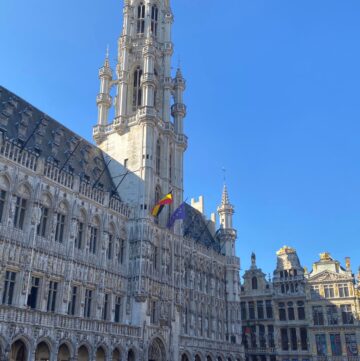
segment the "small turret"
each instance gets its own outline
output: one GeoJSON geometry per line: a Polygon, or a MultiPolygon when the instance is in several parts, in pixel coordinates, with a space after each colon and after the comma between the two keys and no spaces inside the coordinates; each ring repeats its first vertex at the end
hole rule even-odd
{"type": "Polygon", "coordinates": [[[232,229],[233,227],[233,220],[234,208],[232,204],[230,204],[228,192],[226,184],[225,183],[223,190],[222,196],[222,200],[221,204],[218,208],[218,212],[220,217],[220,224],[221,228],[226,229],[232,229]]]}
{"type": "Polygon", "coordinates": [[[108,124],[108,115],[110,107],[112,102],[110,94],[110,90],[112,78],[112,71],[110,67],[109,56],[109,49],[107,49],[106,57],[105,58],[104,65],[100,68],[99,72],[100,86],[100,91],[97,97],[98,115],[98,124],[101,128],[108,124]]]}
{"type": "Polygon", "coordinates": [[[183,134],[183,120],[186,115],[186,107],[183,102],[183,92],[185,91],[186,85],[185,79],[183,77],[180,68],[178,68],[175,79],[173,80],[174,98],[174,103],[171,110],[171,113],[174,119],[174,127],[177,134],[183,134]]]}
{"type": "Polygon", "coordinates": [[[220,224],[219,237],[222,248],[225,255],[230,256],[235,256],[235,241],[237,236],[236,232],[233,228],[233,220],[234,208],[231,204],[229,200],[228,190],[226,185],[224,185],[222,196],[222,200],[221,205],[217,208],[220,220],[220,224]]]}

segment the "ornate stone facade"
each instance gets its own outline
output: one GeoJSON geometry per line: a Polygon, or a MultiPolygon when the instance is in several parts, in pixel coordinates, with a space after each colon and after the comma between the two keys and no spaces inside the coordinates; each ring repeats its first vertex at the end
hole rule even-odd
{"type": "Polygon", "coordinates": [[[182,95],[186,85],[179,68],[173,78],[171,72],[172,41],[171,36],[172,14],[168,0],[125,0],[123,30],[118,43],[118,62],[114,76],[107,56],[99,72],[100,92],[97,98],[98,124],[93,128],[97,148],[6,89],[0,87],[0,298],[0,359],[15,361],[81,361],[200,360],[235,361],[243,358],[239,312],[239,260],[235,255],[236,232],[232,227],[233,209],[225,186],[220,207],[220,229],[215,233],[214,222],[207,222],[203,214],[189,205],[185,205],[185,219],[177,221],[170,230],[166,225],[169,216],[183,201],[183,154],[188,144],[182,127],[186,111],[182,95]],[[161,197],[172,192],[173,204],[167,207],[157,219],[151,215],[151,209],[161,197]],[[109,110],[114,103],[115,119],[109,119],[109,110]],[[113,103],[110,93],[116,87],[116,95],[113,103]]]}
{"type": "Polygon", "coordinates": [[[6,89],[0,89],[0,361],[238,361],[247,359],[251,361],[304,361],[313,358],[358,361],[359,329],[359,293],[348,264],[345,269],[325,253],[310,274],[303,269],[294,248],[284,247],[278,253],[278,262],[272,281],[257,267],[254,254],[251,269],[245,272],[244,283],[240,284],[240,261],[234,252],[237,234],[232,221],[234,210],[225,185],[218,211],[220,221],[217,231],[215,215],[208,221],[203,213],[203,199],[184,205],[184,218],[167,228],[168,217],[183,203],[183,156],[188,144],[183,125],[186,112],[182,97],[186,84],[180,69],[171,75],[172,42],[171,31],[173,17],[168,0],[125,0],[123,30],[118,43],[118,61],[115,72],[111,69],[108,54],[99,72],[100,92],[97,98],[98,121],[93,131],[96,147],[6,89]],[[174,202],[155,219],[151,214],[151,208],[170,191],[174,202]],[[108,119],[113,103],[115,119],[108,119]]]}
{"type": "Polygon", "coordinates": [[[360,350],[360,328],[359,313],[360,299],[359,284],[352,273],[350,267],[350,259],[346,260],[346,268],[344,268],[327,253],[322,254],[319,261],[314,263],[313,269],[310,273],[300,265],[299,259],[294,248],[285,246],[277,252],[277,267],[272,278],[266,276],[256,264],[256,256],[252,255],[252,267],[244,273],[244,282],[241,288],[241,309],[243,342],[247,361],[283,361],[298,360],[306,361],[311,360],[358,361],[360,350]]]}

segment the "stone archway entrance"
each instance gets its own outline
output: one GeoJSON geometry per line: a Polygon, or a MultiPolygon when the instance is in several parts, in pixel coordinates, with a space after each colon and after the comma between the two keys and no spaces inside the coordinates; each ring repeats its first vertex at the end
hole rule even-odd
{"type": "Polygon", "coordinates": [[[187,355],[185,354],[183,354],[181,358],[181,361],[189,361],[189,359],[187,355]]]}
{"type": "Polygon", "coordinates": [[[133,350],[131,348],[128,352],[128,354],[127,361],[135,361],[135,355],[133,350]]]}
{"type": "Polygon", "coordinates": [[[112,359],[110,360],[115,361],[121,361],[121,354],[119,350],[120,349],[115,349],[112,354],[112,359]]]}
{"type": "Polygon", "coordinates": [[[69,348],[68,347],[66,344],[63,344],[59,347],[57,359],[59,361],[70,361],[70,357],[71,357],[69,348]]]}
{"type": "Polygon", "coordinates": [[[104,349],[101,347],[99,347],[96,352],[96,361],[105,361],[106,359],[106,357],[104,349]]]}
{"type": "Polygon", "coordinates": [[[80,347],[78,351],[78,361],[89,361],[89,353],[87,348],[84,345],[80,347]]]}
{"type": "Polygon", "coordinates": [[[45,342],[40,342],[42,343],[39,343],[36,349],[35,360],[36,361],[50,361],[50,350],[48,346],[45,342]]]}
{"type": "Polygon", "coordinates": [[[18,340],[11,345],[10,357],[10,361],[27,361],[28,356],[28,352],[27,348],[25,344],[22,340],[18,340]]]}
{"type": "Polygon", "coordinates": [[[160,339],[157,338],[153,340],[148,350],[148,360],[151,361],[166,361],[166,354],[165,347],[163,343],[160,339]]]}

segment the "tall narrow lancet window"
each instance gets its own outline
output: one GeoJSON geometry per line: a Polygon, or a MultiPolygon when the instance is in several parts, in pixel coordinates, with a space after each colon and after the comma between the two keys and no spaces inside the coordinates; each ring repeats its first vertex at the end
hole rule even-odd
{"type": "Polygon", "coordinates": [[[158,140],[156,144],[156,155],[155,162],[156,160],[155,169],[157,175],[160,175],[161,159],[161,147],[160,140],[158,140]]]}
{"type": "Polygon", "coordinates": [[[172,182],[173,174],[173,167],[172,162],[173,164],[173,159],[172,152],[170,152],[169,157],[169,181],[172,182]]]}
{"type": "Polygon", "coordinates": [[[153,105],[157,110],[157,98],[158,94],[157,90],[158,82],[158,74],[155,68],[154,72],[155,82],[156,86],[155,84],[154,94],[153,105]]]}
{"type": "Polygon", "coordinates": [[[59,243],[63,243],[65,234],[66,217],[67,211],[67,207],[62,203],[61,203],[58,211],[56,214],[56,220],[55,237],[55,241],[59,243]]]}
{"type": "Polygon", "coordinates": [[[155,37],[157,36],[158,26],[158,7],[155,5],[153,5],[151,9],[151,32],[155,37]]]}
{"type": "Polygon", "coordinates": [[[258,288],[258,284],[257,279],[258,278],[254,277],[252,279],[252,289],[254,289],[254,290],[258,288]]]}
{"type": "Polygon", "coordinates": [[[134,111],[138,109],[138,107],[140,107],[142,103],[142,92],[141,85],[142,71],[140,67],[137,67],[134,73],[133,92],[133,109],[134,111]]]}
{"type": "Polygon", "coordinates": [[[145,28],[145,5],[142,3],[140,3],[137,9],[137,34],[144,34],[145,28]]]}

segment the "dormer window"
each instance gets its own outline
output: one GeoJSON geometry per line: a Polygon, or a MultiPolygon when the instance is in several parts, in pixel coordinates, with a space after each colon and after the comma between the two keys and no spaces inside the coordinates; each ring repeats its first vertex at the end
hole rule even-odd
{"type": "Polygon", "coordinates": [[[151,32],[155,37],[157,36],[158,24],[158,7],[155,5],[153,5],[151,9],[151,32]]]}
{"type": "Polygon", "coordinates": [[[252,280],[252,289],[254,290],[258,288],[258,282],[256,277],[253,277],[252,280]]]}
{"type": "Polygon", "coordinates": [[[140,3],[137,9],[137,34],[144,34],[145,26],[145,5],[142,3],[140,3]]]}

